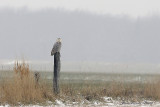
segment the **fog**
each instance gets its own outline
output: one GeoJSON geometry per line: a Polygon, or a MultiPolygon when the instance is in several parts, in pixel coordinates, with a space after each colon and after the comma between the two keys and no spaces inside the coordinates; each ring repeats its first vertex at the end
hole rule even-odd
{"type": "Polygon", "coordinates": [[[39,60],[52,61],[53,57],[50,56],[50,54],[53,44],[56,40],[56,38],[60,37],[62,38],[62,42],[61,61],[84,61],[95,62],[128,63],[160,63],[160,16],[156,14],[152,16],[140,17],[133,19],[125,15],[96,15],[91,13],[76,11],[70,12],[63,10],[59,10],[49,9],[40,11],[32,12],[25,9],[17,10],[17,11],[10,9],[0,9],[0,48],[1,50],[0,55],[0,59],[14,59],[24,57],[31,60],[39,60]]]}

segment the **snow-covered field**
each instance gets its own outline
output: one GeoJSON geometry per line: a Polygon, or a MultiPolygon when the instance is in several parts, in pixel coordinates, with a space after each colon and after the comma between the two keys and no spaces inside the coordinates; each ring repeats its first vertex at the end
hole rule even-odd
{"type": "Polygon", "coordinates": [[[148,100],[144,100],[139,102],[134,102],[122,100],[114,100],[110,97],[104,97],[104,102],[95,101],[91,102],[90,102],[86,100],[79,103],[78,102],[74,102],[69,104],[65,104],[61,101],[60,100],[56,100],[56,107],[60,107],[63,106],[68,107],[72,106],[76,107],[75,106],[77,107],[82,106],[93,107],[97,106],[95,107],[147,107],[151,106],[156,107],[160,107],[160,102],[152,101],[148,100]]]}
{"type": "MultiPolygon", "coordinates": [[[[90,102],[86,100],[85,100],[81,102],[71,102],[67,101],[69,102],[66,101],[65,103],[61,100],[55,100],[55,102],[54,103],[50,101],[47,102],[47,105],[35,104],[37,105],[21,105],[21,104],[18,106],[23,107],[45,107],[43,106],[49,107],[53,107],[51,106],[58,107],[85,107],[83,106],[88,107],[160,107],[160,102],[153,101],[149,100],[145,100],[134,102],[123,100],[114,100],[110,97],[106,97],[102,98],[105,100],[103,102],[95,101],[90,102]]],[[[9,107],[11,106],[7,104],[5,105],[2,106],[2,104],[0,107],[9,107]]]]}

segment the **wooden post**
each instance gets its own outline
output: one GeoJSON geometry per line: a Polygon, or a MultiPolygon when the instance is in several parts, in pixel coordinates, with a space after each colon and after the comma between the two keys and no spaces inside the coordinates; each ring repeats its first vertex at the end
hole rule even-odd
{"type": "Polygon", "coordinates": [[[55,94],[58,94],[59,92],[59,76],[61,64],[60,61],[60,52],[56,52],[54,55],[54,69],[53,73],[54,71],[53,84],[53,90],[55,94]]]}

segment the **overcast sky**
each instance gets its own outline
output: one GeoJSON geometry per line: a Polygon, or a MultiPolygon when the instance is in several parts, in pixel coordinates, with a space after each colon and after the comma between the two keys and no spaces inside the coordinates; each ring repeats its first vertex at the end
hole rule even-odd
{"type": "Polygon", "coordinates": [[[1,51],[0,55],[0,59],[13,59],[19,57],[24,56],[30,59],[39,60],[51,60],[50,52],[55,41],[57,37],[62,37],[62,60],[67,61],[94,61],[117,62],[139,62],[160,63],[160,18],[160,11],[159,0],[82,0],[15,0],[0,0],[0,47],[1,51]]]}
{"type": "Polygon", "coordinates": [[[0,0],[0,7],[3,8],[9,7],[13,7],[16,9],[27,7],[29,10],[35,11],[43,9],[52,8],[56,9],[59,8],[68,10],[72,11],[77,10],[86,11],[98,14],[110,14],[117,15],[125,14],[135,18],[136,17],[141,17],[143,16],[156,14],[160,12],[160,0],[0,0]]]}

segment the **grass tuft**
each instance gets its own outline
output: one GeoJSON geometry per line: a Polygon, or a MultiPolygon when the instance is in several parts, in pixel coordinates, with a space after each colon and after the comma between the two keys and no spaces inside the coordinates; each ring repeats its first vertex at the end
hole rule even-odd
{"type": "Polygon", "coordinates": [[[0,90],[0,99],[1,103],[4,103],[15,104],[15,105],[19,103],[19,102],[24,104],[28,104],[41,102],[41,103],[46,101],[47,100],[54,100],[54,96],[51,91],[50,91],[46,88],[45,84],[37,84],[36,80],[35,82],[34,74],[30,71],[29,66],[29,65],[25,63],[26,62],[20,63],[16,62],[13,70],[14,74],[14,76],[12,78],[3,80],[3,83],[1,83],[0,90]]]}

